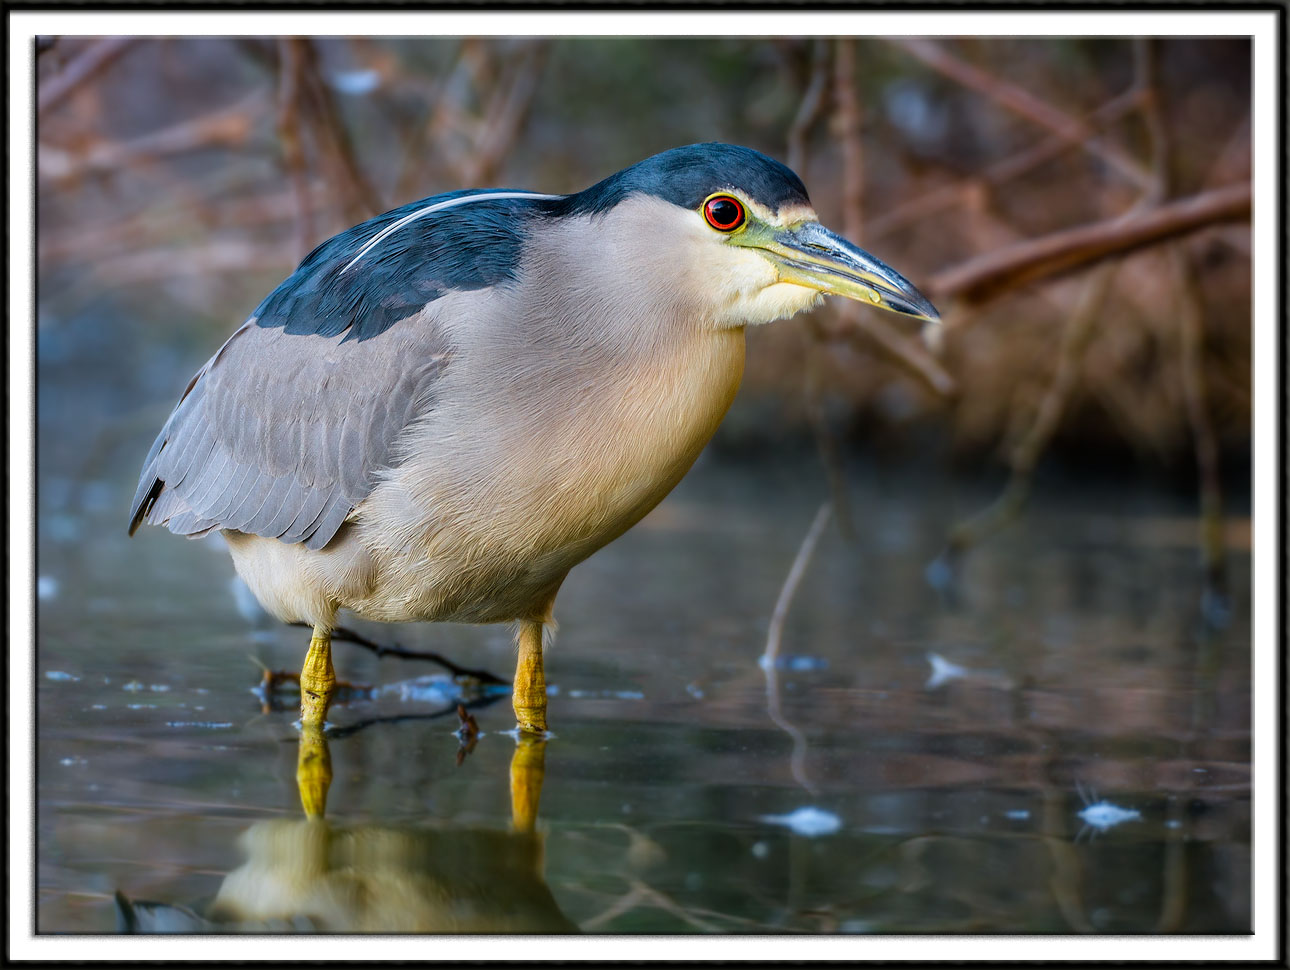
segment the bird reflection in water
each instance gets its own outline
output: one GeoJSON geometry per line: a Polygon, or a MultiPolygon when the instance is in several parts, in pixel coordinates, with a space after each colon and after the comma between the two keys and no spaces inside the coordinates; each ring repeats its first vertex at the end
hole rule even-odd
{"type": "Polygon", "coordinates": [[[330,744],[322,729],[305,726],[300,735],[297,780],[305,818],[256,822],[238,840],[247,860],[225,876],[216,897],[202,913],[180,907],[127,899],[117,893],[118,928],[125,933],[376,933],[530,934],[577,932],[577,927],[563,915],[543,879],[544,839],[535,826],[545,767],[545,739],[520,737],[511,764],[511,831],[452,826],[438,828],[329,824],[324,815],[332,774],[330,744]]]}

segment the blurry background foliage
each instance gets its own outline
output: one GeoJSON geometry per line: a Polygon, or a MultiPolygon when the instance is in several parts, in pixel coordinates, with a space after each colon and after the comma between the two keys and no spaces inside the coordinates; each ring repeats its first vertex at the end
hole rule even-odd
{"type": "Polygon", "coordinates": [[[463,186],[500,185],[566,193],[668,147],[711,139],[746,144],[785,160],[802,174],[822,219],[899,269],[938,304],[948,323],[940,355],[931,354],[903,321],[833,300],[809,320],[750,332],[745,390],[716,442],[723,450],[770,446],[798,437],[933,460],[996,457],[1027,474],[1042,452],[1079,467],[1124,461],[1193,488],[1196,463],[1214,480],[1220,460],[1243,478],[1250,447],[1250,45],[1241,38],[1160,40],[1055,38],[873,39],[64,38],[38,40],[38,293],[42,368],[87,361],[141,412],[134,432],[157,426],[192,372],[314,244],[362,219],[411,200],[463,186]],[[1084,226],[1090,239],[1052,237],[1084,226]]]}

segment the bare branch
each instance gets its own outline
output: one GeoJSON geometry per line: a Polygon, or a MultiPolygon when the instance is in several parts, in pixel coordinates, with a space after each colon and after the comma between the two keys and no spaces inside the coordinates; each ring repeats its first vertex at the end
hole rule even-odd
{"type": "Polygon", "coordinates": [[[987,508],[952,528],[943,555],[947,565],[952,568],[964,552],[999,531],[1016,518],[1027,501],[1036,463],[1055,431],[1078,378],[1080,362],[1092,336],[1118,263],[1108,263],[1096,268],[1085,283],[1079,303],[1063,328],[1055,370],[1029,427],[1010,453],[1011,474],[1003,493],[987,508]]]}
{"type": "Polygon", "coordinates": [[[142,37],[109,37],[96,42],[79,54],[58,74],[38,84],[37,113],[43,115],[61,103],[82,85],[100,73],[117,60],[139,41],[142,37]]]}
{"type": "Polygon", "coordinates": [[[303,99],[302,80],[304,65],[302,46],[308,42],[298,38],[284,38],[279,41],[279,78],[277,131],[282,150],[283,164],[295,199],[294,257],[301,260],[309,250],[313,238],[312,213],[304,153],[302,142],[301,105],[303,99]]]}
{"type": "Polygon", "coordinates": [[[385,210],[383,202],[366,177],[359,164],[346,126],[337,108],[331,91],[322,76],[315,47],[311,39],[299,39],[300,77],[304,105],[308,107],[315,140],[332,170],[334,180],[341,189],[345,202],[344,208],[348,218],[358,221],[385,210]]]}
{"type": "Polygon", "coordinates": [[[971,301],[981,301],[1018,286],[1065,273],[1112,256],[1121,256],[1212,225],[1249,219],[1252,197],[1250,183],[1238,183],[1172,202],[1128,218],[1121,217],[1058,232],[986,254],[940,272],[932,278],[928,290],[932,299],[956,297],[971,301]]]}
{"type": "Polygon", "coordinates": [[[1132,182],[1143,188],[1150,188],[1152,176],[1139,163],[1117,148],[1102,141],[1088,124],[1041,100],[1031,92],[990,74],[950,53],[946,48],[934,41],[922,38],[887,38],[889,42],[943,75],[968,88],[986,96],[1009,111],[1057,134],[1069,141],[1081,143],[1086,149],[1106,162],[1132,182]]]}
{"type": "Polygon", "coordinates": [[[472,156],[468,161],[466,181],[471,185],[495,180],[502,162],[516,140],[538,87],[538,83],[545,61],[547,45],[544,41],[535,41],[526,45],[512,72],[508,83],[498,85],[480,129],[472,156]]]}
{"type": "MultiPolygon", "coordinates": [[[[869,241],[881,238],[965,201],[971,188],[979,183],[996,189],[1022,176],[1079,145],[1080,140],[1063,134],[1052,136],[1033,146],[998,162],[981,172],[967,178],[922,194],[871,220],[866,227],[869,241]]],[[[1135,88],[1119,95],[1100,106],[1086,120],[1087,125],[1098,130],[1121,119],[1139,104],[1140,92],[1135,88]]]]}
{"type": "Polygon", "coordinates": [[[57,181],[67,180],[86,175],[117,171],[144,160],[150,160],[218,147],[236,148],[245,144],[254,126],[261,99],[258,95],[231,106],[125,142],[101,142],[80,155],[48,144],[41,144],[36,158],[39,177],[57,181]]]}
{"type": "Polygon", "coordinates": [[[845,341],[858,346],[873,344],[920,379],[928,388],[941,397],[953,396],[957,391],[957,383],[918,342],[903,337],[892,328],[871,314],[859,313],[848,318],[841,327],[820,326],[821,338],[827,341],[845,341]]]}
{"type": "Polygon", "coordinates": [[[829,79],[828,42],[818,38],[812,42],[811,75],[801,103],[787,134],[787,158],[789,167],[805,178],[806,152],[806,143],[810,130],[822,110],[829,79]]]}

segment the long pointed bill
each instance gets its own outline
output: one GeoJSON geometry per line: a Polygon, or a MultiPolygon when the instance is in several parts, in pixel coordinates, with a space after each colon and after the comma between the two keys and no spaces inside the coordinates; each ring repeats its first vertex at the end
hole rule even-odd
{"type": "Polygon", "coordinates": [[[934,327],[941,322],[937,310],[910,282],[888,265],[816,222],[807,222],[791,228],[776,231],[768,239],[760,240],[757,247],[768,253],[779,268],[781,280],[805,286],[917,318],[934,327]]]}

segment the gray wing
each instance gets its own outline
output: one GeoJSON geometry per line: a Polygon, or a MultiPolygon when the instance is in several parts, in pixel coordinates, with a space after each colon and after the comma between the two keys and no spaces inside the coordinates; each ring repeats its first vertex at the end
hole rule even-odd
{"type": "Polygon", "coordinates": [[[285,328],[244,324],[194,377],[147,455],[131,511],[131,535],[142,521],[165,525],[174,533],[195,536],[220,527],[304,544],[313,549],[323,548],[375,484],[377,472],[395,460],[394,447],[402,428],[432,407],[435,385],[451,353],[447,342],[428,315],[409,319],[372,339],[352,340],[312,333],[288,333],[285,328]]]}

